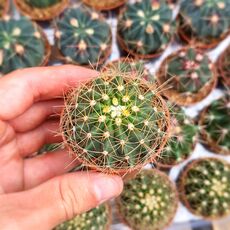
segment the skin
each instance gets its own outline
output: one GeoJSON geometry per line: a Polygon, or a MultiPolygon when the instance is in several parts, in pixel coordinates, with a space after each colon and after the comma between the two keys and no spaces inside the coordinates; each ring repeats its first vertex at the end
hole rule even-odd
{"type": "Polygon", "coordinates": [[[8,230],[26,229],[41,230],[51,229],[60,223],[92,208],[120,194],[123,188],[122,179],[118,176],[92,172],[84,172],[66,173],[78,164],[69,154],[67,150],[58,150],[53,153],[49,153],[40,156],[27,158],[46,143],[56,143],[62,141],[62,137],[56,134],[59,132],[59,118],[63,105],[62,97],[64,92],[70,88],[76,86],[93,77],[97,76],[97,72],[80,67],[66,65],[55,67],[41,67],[18,70],[5,76],[0,79],[0,223],[1,229],[8,230]]]}

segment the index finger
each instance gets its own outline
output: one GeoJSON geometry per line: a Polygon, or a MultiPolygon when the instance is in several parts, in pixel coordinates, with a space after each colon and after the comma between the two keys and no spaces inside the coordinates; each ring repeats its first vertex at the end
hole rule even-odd
{"type": "Polygon", "coordinates": [[[15,71],[7,75],[0,79],[0,120],[10,120],[20,115],[26,111],[34,102],[42,100],[49,100],[62,95],[66,90],[92,78],[97,76],[98,72],[83,67],[70,65],[62,65],[64,66],[41,67],[29,68],[15,71]]]}

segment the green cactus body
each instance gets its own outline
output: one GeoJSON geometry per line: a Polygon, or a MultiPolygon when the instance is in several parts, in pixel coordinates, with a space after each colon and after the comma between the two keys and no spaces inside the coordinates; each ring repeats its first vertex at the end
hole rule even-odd
{"type": "Polygon", "coordinates": [[[122,12],[119,18],[118,25],[118,40],[123,48],[130,54],[145,58],[152,57],[160,53],[164,50],[171,40],[175,29],[175,25],[172,21],[172,11],[164,1],[160,1],[142,0],[144,1],[139,1],[134,4],[127,4],[126,8],[122,12]]]}
{"type": "Polygon", "coordinates": [[[66,97],[66,107],[62,119],[61,125],[64,138],[69,147],[86,166],[92,167],[102,171],[117,172],[135,170],[150,161],[163,147],[167,139],[167,131],[169,123],[168,111],[165,103],[155,91],[153,91],[148,83],[140,78],[137,72],[133,73],[132,77],[128,74],[112,69],[102,73],[99,77],[76,89],[66,97]]]}
{"type": "Polygon", "coordinates": [[[0,75],[5,74],[17,69],[22,68],[43,65],[47,59],[49,55],[48,47],[46,47],[48,42],[41,33],[39,28],[33,23],[26,18],[22,18],[18,20],[12,19],[8,17],[3,20],[0,20],[0,75]]]}
{"type": "Polygon", "coordinates": [[[109,26],[103,18],[97,13],[85,7],[76,7],[68,9],[64,14],[63,17],[57,20],[56,41],[58,47],[61,53],[64,57],[65,61],[72,63],[80,64],[85,65],[95,65],[98,63],[104,62],[110,53],[111,45],[111,31],[109,26]]]}
{"type": "Polygon", "coordinates": [[[178,200],[176,190],[172,183],[166,175],[156,170],[143,170],[133,179],[126,182],[124,186],[124,189],[121,195],[118,199],[118,210],[121,216],[128,225],[134,230],[156,230],[163,229],[169,225],[176,212],[178,200]]]}
{"type": "Polygon", "coordinates": [[[222,217],[230,213],[230,165],[223,161],[213,158],[205,158],[193,161],[192,161],[182,173],[179,180],[179,184],[180,192],[182,200],[187,207],[191,211],[195,214],[207,218],[215,218],[222,217]]]}
{"type": "Polygon", "coordinates": [[[111,219],[111,216],[110,211],[108,205],[102,205],[91,210],[86,213],[81,214],[77,216],[71,220],[63,223],[56,227],[55,230],[107,230],[109,227],[111,219]]]}
{"type": "Polygon", "coordinates": [[[216,74],[213,65],[206,54],[192,47],[187,47],[189,48],[182,49],[171,55],[167,58],[163,62],[157,75],[158,80],[160,84],[166,84],[166,88],[165,93],[169,100],[183,105],[190,104],[197,102],[203,99],[212,90],[215,85],[216,81],[216,74]]]}
{"type": "Polygon", "coordinates": [[[208,145],[211,149],[212,150],[218,154],[230,154],[230,118],[230,96],[226,95],[220,99],[213,102],[211,104],[206,110],[204,110],[203,114],[201,117],[200,125],[201,127],[201,131],[205,140],[206,140],[208,145]]]}
{"type": "Polygon", "coordinates": [[[171,119],[170,136],[166,146],[164,150],[160,155],[157,160],[157,164],[161,167],[165,168],[169,168],[181,162],[189,157],[194,149],[197,139],[198,128],[197,127],[191,119],[187,116],[186,116],[184,112],[180,107],[174,106],[171,110],[171,119]]]}
{"type": "Polygon", "coordinates": [[[181,24],[180,28],[185,35],[191,37],[191,39],[197,39],[202,43],[209,45],[214,40],[218,40],[222,38],[229,31],[230,27],[229,13],[230,11],[230,0],[182,0],[181,5],[180,11],[181,19],[181,24]]]}
{"type": "Polygon", "coordinates": [[[51,144],[47,144],[42,147],[37,153],[38,155],[47,153],[48,152],[53,152],[63,147],[60,143],[55,143],[51,144]]]}
{"type": "Polygon", "coordinates": [[[38,0],[40,1],[36,0],[26,0],[26,4],[27,3],[32,6],[34,7],[41,8],[46,8],[54,5],[62,1],[60,0],[38,0]]]}

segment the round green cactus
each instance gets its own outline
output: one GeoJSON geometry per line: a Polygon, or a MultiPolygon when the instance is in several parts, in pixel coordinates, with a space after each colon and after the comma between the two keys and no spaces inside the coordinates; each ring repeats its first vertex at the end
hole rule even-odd
{"type": "Polygon", "coordinates": [[[82,0],[84,3],[94,8],[94,9],[101,10],[110,10],[118,7],[124,4],[127,0],[99,0],[101,1],[95,0],[82,0]]]}
{"type": "Polygon", "coordinates": [[[227,95],[215,101],[211,103],[211,104],[208,108],[204,110],[201,116],[200,125],[201,129],[201,133],[206,143],[211,149],[212,150],[218,154],[230,154],[230,118],[230,95],[227,95]]]}
{"type": "Polygon", "coordinates": [[[111,31],[109,26],[103,18],[96,12],[89,9],[85,7],[80,6],[76,6],[65,11],[64,16],[57,20],[56,25],[56,43],[58,48],[63,56],[63,58],[66,62],[84,65],[96,65],[104,62],[110,53],[111,45],[111,31]]]}
{"type": "Polygon", "coordinates": [[[215,218],[222,217],[230,213],[230,165],[223,161],[213,158],[205,158],[203,159],[195,160],[190,163],[181,174],[179,180],[179,189],[181,196],[183,202],[190,211],[197,215],[202,216],[206,218],[215,218]]]}
{"type": "Polygon", "coordinates": [[[71,220],[63,223],[56,227],[54,230],[108,230],[111,220],[111,215],[110,210],[108,205],[101,205],[91,210],[86,213],[81,214],[77,216],[71,220]]]}
{"type": "Polygon", "coordinates": [[[120,72],[117,70],[111,69],[104,72],[97,78],[88,82],[67,95],[66,104],[61,123],[62,131],[66,143],[73,152],[77,154],[75,156],[87,166],[103,171],[113,172],[117,173],[131,171],[141,167],[158,155],[167,140],[167,132],[169,124],[169,116],[167,107],[165,103],[156,91],[151,89],[153,88],[135,72],[131,75],[124,72],[120,72]]]}
{"type": "Polygon", "coordinates": [[[124,189],[121,195],[118,199],[118,210],[122,218],[132,229],[137,230],[157,230],[162,229],[168,226],[171,222],[175,214],[177,207],[178,200],[176,190],[172,183],[166,175],[156,170],[144,170],[136,176],[135,179],[130,180],[124,185],[124,189]]]}
{"type": "Polygon", "coordinates": [[[230,26],[229,12],[230,10],[230,0],[182,0],[181,4],[180,13],[180,25],[179,29],[182,34],[183,38],[188,41],[194,39],[196,40],[205,46],[209,46],[221,39],[229,32],[230,26]]]}
{"type": "Polygon", "coordinates": [[[42,8],[46,8],[54,5],[62,1],[60,0],[38,0],[40,1],[34,0],[25,0],[26,2],[27,3],[33,7],[42,8]]]}
{"type": "Polygon", "coordinates": [[[169,140],[165,148],[157,159],[156,164],[164,168],[170,168],[186,159],[191,155],[194,148],[197,140],[198,128],[194,123],[184,112],[180,107],[176,106],[174,106],[171,110],[171,123],[170,132],[169,130],[170,135],[169,140]]]}
{"type": "Polygon", "coordinates": [[[142,0],[144,1],[139,1],[134,4],[127,4],[126,8],[122,12],[119,18],[118,23],[118,40],[122,47],[130,54],[144,58],[150,58],[160,53],[164,50],[171,40],[174,32],[175,28],[172,17],[172,11],[164,1],[160,1],[142,0]]]}
{"type": "Polygon", "coordinates": [[[157,75],[158,80],[160,84],[166,84],[164,92],[165,96],[167,96],[169,100],[182,105],[188,105],[200,101],[209,94],[214,87],[216,82],[216,73],[213,65],[206,54],[192,47],[188,47],[180,50],[166,58],[162,64],[159,71],[157,75]]]}
{"type": "Polygon", "coordinates": [[[44,65],[48,60],[50,53],[50,48],[47,40],[45,36],[37,25],[33,23],[26,18],[20,18],[19,20],[13,19],[8,16],[7,15],[4,19],[0,20],[0,75],[5,74],[17,69],[21,68],[37,66],[44,65]]]}

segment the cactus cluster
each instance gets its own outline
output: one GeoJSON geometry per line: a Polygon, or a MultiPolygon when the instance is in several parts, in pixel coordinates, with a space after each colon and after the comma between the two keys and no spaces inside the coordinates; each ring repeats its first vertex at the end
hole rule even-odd
{"type": "Polygon", "coordinates": [[[230,0],[182,0],[181,4],[179,20],[180,21],[179,30],[179,34],[181,35],[182,39],[188,42],[190,41],[194,41],[202,47],[204,48],[208,47],[212,48],[213,46],[217,45],[218,41],[222,39],[229,33],[230,27],[229,13],[230,9],[230,0]]]}
{"type": "Polygon", "coordinates": [[[95,9],[100,10],[110,10],[118,7],[124,4],[127,0],[98,0],[100,1],[96,0],[82,0],[84,3],[90,6],[95,9]]]}
{"type": "Polygon", "coordinates": [[[9,0],[0,0],[0,18],[5,14],[8,9],[9,2],[7,1],[9,0]]]}
{"type": "Polygon", "coordinates": [[[77,216],[71,220],[65,222],[56,227],[54,230],[108,230],[111,220],[111,215],[109,206],[106,204],[97,207],[91,210],[86,213],[81,214],[77,216]]]}
{"type": "Polygon", "coordinates": [[[130,54],[138,57],[145,58],[151,58],[156,56],[163,52],[172,39],[173,34],[175,30],[175,26],[173,20],[172,11],[169,7],[165,1],[141,0],[143,1],[138,1],[133,4],[127,4],[123,11],[121,13],[118,20],[118,37],[118,41],[123,49],[130,54]]]}
{"type": "Polygon", "coordinates": [[[182,105],[190,105],[200,101],[206,97],[211,91],[215,87],[216,81],[216,72],[213,65],[206,54],[199,50],[195,48],[191,47],[187,47],[180,50],[172,54],[164,60],[157,75],[157,78],[160,85],[165,84],[165,89],[163,92],[168,99],[177,104],[182,105]]]}
{"type": "Polygon", "coordinates": [[[124,186],[124,189],[121,195],[117,200],[118,211],[125,223],[129,225],[133,230],[156,230],[163,229],[170,224],[175,214],[177,207],[178,200],[176,190],[174,186],[167,176],[161,172],[156,170],[143,170],[133,179],[126,182],[124,186]]]}
{"type": "Polygon", "coordinates": [[[76,153],[76,157],[87,166],[103,171],[120,173],[134,170],[143,166],[157,156],[164,146],[168,136],[167,132],[169,125],[169,114],[166,104],[156,91],[152,89],[148,82],[140,78],[137,71],[131,74],[111,69],[100,74],[100,76],[75,89],[66,96],[65,109],[61,121],[62,133],[66,143],[73,152],[76,153]]]}
{"type": "Polygon", "coordinates": [[[170,112],[171,116],[171,121],[169,140],[165,148],[157,159],[156,164],[161,167],[164,168],[168,168],[172,167],[177,164],[180,163],[189,157],[192,153],[194,149],[197,139],[198,128],[197,127],[194,123],[184,112],[180,107],[176,106],[173,106],[170,112]]]}
{"type": "Polygon", "coordinates": [[[57,46],[60,52],[62,57],[61,57],[65,62],[84,65],[93,65],[102,64],[107,58],[110,54],[112,37],[111,36],[111,31],[109,26],[101,15],[94,11],[93,11],[86,7],[80,6],[76,6],[65,11],[63,16],[56,21],[56,30],[55,34],[57,46]]]}
{"type": "Polygon", "coordinates": [[[230,166],[227,162],[213,158],[205,158],[201,159],[195,160],[189,164],[181,174],[179,180],[179,191],[181,195],[181,199],[188,209],[195,214],[201,216],[205,218],[219,218],[224,216],[230,213],[230,166]]]}
{"type": "Polygon", "coordinates": [[[7,73],[20,68],[30,67],[44,65],[48,62],[49,57],[50,53],[50,47],[47,39],[40,28],[35,24],[25,18],[21,18],[17,20],[9,17],[10,16],[5,16],[0,22],[0,76],[7,73]]]}
{"type": "Polygon", "coordinates": [[[201,133],[203,138],[205,142],[212,151],[218,154],[230,154],[230,118],[230,95],[226,94],[226,95],[218,100],[213,101],[209,107],[205,109],[204,110],[201,115],[200,124],[201,133]]]}

